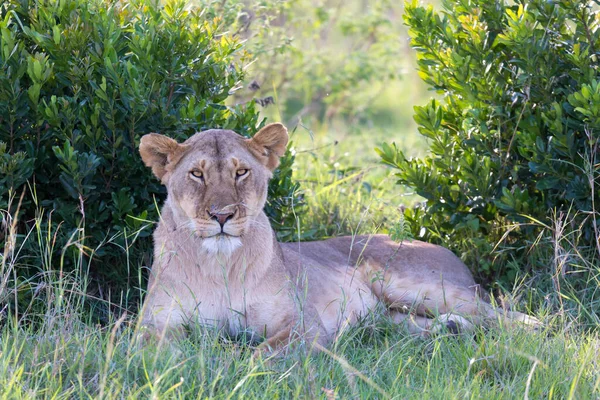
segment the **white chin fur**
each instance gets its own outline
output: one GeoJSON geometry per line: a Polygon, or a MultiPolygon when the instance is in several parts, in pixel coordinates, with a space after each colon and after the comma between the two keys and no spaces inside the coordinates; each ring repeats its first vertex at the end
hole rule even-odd
{"type": "Polygon", "coordinates": [[[210,254],[213,255],[220,255],[228,257],[238,248],[242,245],[241,240],[237,237],[218,235],[212,237],[206,238],[202,240],[202,248],[210,254]]]}

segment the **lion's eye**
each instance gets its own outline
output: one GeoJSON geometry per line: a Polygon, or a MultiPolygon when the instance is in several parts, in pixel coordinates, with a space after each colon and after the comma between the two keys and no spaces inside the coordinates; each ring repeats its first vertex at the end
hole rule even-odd
{"type": "Polygon", "coordinates": [[[240,169],[236,171],[236,176],[239,177],[246,175],[248,173],[248,169],[240,169]]]}
{"type": "Polygon", "coordinates": [[[189,172],[191,175],[197,178],[203,179],[203,175],[202,171],[197,170],[193,170],[189,172]]]}

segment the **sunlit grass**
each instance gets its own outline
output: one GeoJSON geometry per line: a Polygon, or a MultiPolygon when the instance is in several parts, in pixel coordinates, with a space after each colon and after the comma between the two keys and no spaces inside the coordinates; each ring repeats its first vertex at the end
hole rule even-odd
{"type": "Polygon", "coordinates": [[[505,330],[478,331],[474,336],[439,336],[427,339],[411,337],[388,321],[367,320],[344,335],[333,347],[330,354],[307,355],[299,351],[293,351],[285,357],[272,360],[252,360],[250,348],[235,341],[223,339],[217,332],[195,329],[194,336],[171,345],[148,348],[135,344],[134,319],[113,322],[107,326],[99,327],[87,324],[63,310],[52,323],[35,330],[8,322],[2,329],[2,344],[0,348],[0,395],[9,398],[53,397],[58,398],[239,398],[465,398],[594,398],[598,395],[600,371],[599,365],[600,339],[596,333],[581,333],[577,329],[561,327],[559,319],[552,327],[540,332],[505,330]]]}

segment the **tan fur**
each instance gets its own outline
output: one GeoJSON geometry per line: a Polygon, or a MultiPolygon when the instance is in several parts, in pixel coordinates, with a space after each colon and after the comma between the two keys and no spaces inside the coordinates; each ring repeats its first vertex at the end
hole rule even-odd
{"type": "Polygon", "coordinates": [[[395,321],[405,323],[412,332],[427,334],[444,326],[466,329],[502,315],[509,322],[518,321],[535,324],[536,320],[521,313],[504,313],[493,308],[479,297],[477,287],[467,267],[447,249],[418,241],[394,242],[384,235],[342,237],[318,242],[278,243],[263,210],[266,199],[268,181],[284,152],[288,140],[287,131],[282,124],[271,124],[259,131],[253,139],[245,139],[230,130],[211,130],[198,133],[182,144],[156,134],[144,135],[140,147],[142,158],[167,187],[168,194],[154,238],[155,244],[154,262],[143,312],[143,324],[161,333],[175,330],[190,321],[221,328],[231,335],[249,331],[266,339],[263,346],[280,348],[299,338],[324,345],[368,313],[384,311],[395,321]]]}

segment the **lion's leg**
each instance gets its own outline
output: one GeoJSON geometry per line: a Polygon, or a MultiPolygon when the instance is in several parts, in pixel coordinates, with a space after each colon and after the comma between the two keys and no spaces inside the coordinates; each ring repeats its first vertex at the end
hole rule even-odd
{"type": "Polygon", "coordinates": [[[147,298],[142,310],[142,317],[140,331],[145,343],[152,341],[160,343],[183,337],[185,333],[184,325],[188,321],[181,306],[174,298],[163,298],[160,304],[156,304],[155,298],[151,296],[154,294],[150,293],[147,298]]]}
{"type": "MultiPolygon", "coordinates": [[[[522,313],[505,311],[499,308],[495,308],[481,297],[477,287],[461,286],[442,280],[425,280],[418,278],[404,277],[397,274],[393,268],[384,269],[372,267],[366,263],[362,276],[365,283],[369,284],[374,295],[390,310],[398,311],[400,315],[410,313],[431,319],[435,318],[438,323],[431,323],[434,321],[423,320],[423,324],[429,324],[428,329],[438,330],[445,325],[449,331],[472,331],[474,326],[496,321],[511,326],[521,326],[526,325],[537,327],[541,324],[537,319],[522,313]]],[[[400,316],[396,318],[406,318],[400,316]]]]}
{"type": "Polygon", "coordinates": [[[506,311],[500,308],[496,308],[479,297],[474,289],[457,287],[451,284],[425,284],[398,282],[395,285],[393,281],[381,288],[382,297],[390,310],[396,310],[403,311],[412,310],[420,317],[434,317],[429,321],[422,322],[429,324],[427,328],[434,332],[444,328],[453,333],[473,331],[475,326],[497,321],[509,326],[523,326],[538,327],[542,324],[535,318],[519,312],[506,311]]]}
{"type": "Polygon", "coordinates": [[[389,314],[393,321],[406,327],[409,332],[414,335],[418,335],[427,336],[429,333],[432,326],[433,326],[434,320],[430,318],[422,316],[409,313],[405,313],[401,311],[397,310],[389,310],[389,314]]]}
{"type": "Polygon", "coordinates": [[[509,320],[512,324],[516,324],[514,323],[530,326],[536,328],[540,327],[542,324],[542,322],[536,318],[524,313],[513,311],[505,311],[503,313],[507,320],[509,320]]]}
{"type": "Polygon", "coordinates": [[[175,308],[153,307],[147,303],[143,306],[139,328],[137,331],[135,345],[139,350],[165,352],[178,359],[182,354],[178,344],[177,339],[185,337],[184,320],[182,314],[175,312],[175,308]]]}
{"type": "Polygon", "coordinates": [[[424,282],[419,280],[397,278],[389,271],[378,280],[371,280],[372,289],[390,310],[397,310],[400,314],[410,312],[425,318],[421,323],[421,327],[425,326],[428,331],[434,332],[445,329],[451,332],[472,331],[475,325],[480,325],[487,319],[496,316],[494,308],[478,296],[474,288],[465,288],[444,282],[424,282]]]}
{"type": "Polygon", "coordinates": [[[478,297],[474,289],[470,288],[462,288],[445,282],[437,283],[427,283],[422,281],[409,279],[396,279],[392,276],[370,284],[377,297],[381,299],[388,308],[408,311],[410,310],[421,316],[432,316],[450,313],[455,313],[467,315],[487,315],[489,305],[478,297]]]}
{"type": "Polygon", "coordinates": [[[303,343],[309,351],[314,351],[318,352],[323,347],[327,346],[331,340],[324,327],[319,315],[312,305],[307,305],[301,316],[295,315],[289,315],[278,322],[272,321],[273,325],[269,326],[269,324],[262,329],[255,329],[258,331],[266,331],[266,336],[265,341],[258,346],[253,357],[266,354],[275,355],[281,354],[286,350],[299,344],[303,343]]]}
{"type": "Polygon", "coordinates": [[[258,346],[254,352],[253,358],[266,355],[278,355],[287,347],[291,344],[294,339],[294,332],[292,324],[284,327],[278,331],[273,335],[269,337],[258,346]]]}
{"type": "Polygon", "coordinates": [[[299,330],[296,324],[291,324],[283,327],[274,334],[270,336],[256,348],[253,357],[257,357],[260,355],[269,355],[276,356],[281,354],[287,349],[302,340],[306,343],[307,348],[313,351],[320,351],[320,348],[325,347],[329,341],[324,331],[313,328],[311,330],[303,332],[299,330]]]}
{"type": "Polygon", "coordinates": [[[423,336],[427,336],[431,334],[446,332],[453,333],[466,332],[470,332],[474,330],[474,324],[467,319],[459,315],[453,314],[443,314],[433,318],[426,317],[396,310],[390,310],[389,314],[394,322],[404,325],[411,334],[423,336]]]}
{"type": "Polygon", "coordinates": [[[469,332],[473,332],[475,329],[474,319],[481,321],[477,318],[472,317],[469,319],[457,314],[451,313],[447,313],[438,316],[433,320],[435,321],[431,330],[432,333],[439,333],[444,331],[455,334],[469,332]]]}
{"type": "Polygon", "coordinates": [[[441,279],[424,279],[420,277],[402,276],[392,267],[386,268],[374,267],[367,263],[362,268],[362,280],[369,285],[374,295],[382,301],[388,308],[409,311],[422,316],[429,316],[457,312],[470,315],[476,315],[481,313],[479,305],[482,301],[477,295],[475,288],[458,286],[441,279]]]}

